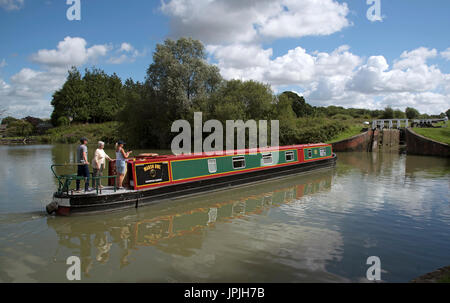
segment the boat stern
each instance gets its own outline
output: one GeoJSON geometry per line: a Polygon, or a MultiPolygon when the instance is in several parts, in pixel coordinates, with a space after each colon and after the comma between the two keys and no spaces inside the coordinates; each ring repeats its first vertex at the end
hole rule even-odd
{"type": "Polygon", "coordinates": [[[64,196],[59,195],[61,194],[55,193],[54,193],[53,197],[52,202],[47,205],[46,208],[47,213],[50,214],[56,213],[58,215],[69,215],[70,213],[70,197],[64,196]]]}

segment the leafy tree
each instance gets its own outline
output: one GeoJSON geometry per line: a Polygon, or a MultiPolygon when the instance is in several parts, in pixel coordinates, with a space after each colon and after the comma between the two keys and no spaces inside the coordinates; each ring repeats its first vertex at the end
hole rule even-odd
{"type": "Polygon", "coordinates": [[[382,115],[382,119],[393,119],[394,117],[394,110],[389,106],[385,108],[383,113],[382,115]]]}
{"type": "Polygon", "coordinates": [[[51,103],[54,108],[51,118],[51,123],[56,126],[59,117],[64,116],[72,119],[77,122],[87,122],[89,119],[88,96],[85,89],[85,84],[82,79],[81,74],[76,67],[73,67],[68,73],[67,79],[62,88],[54,93],[51,103]]]}
{"type": "Polygon", "coordinates": [[[201,42],[189,38],[182,38],[176,41],[168,39],[162,44],[158,44],[153,55],[153,62],[148,69],[145,83],[133,82],[130,78],[126,81],[122,91],[122,100],[126,105],[120,112],[118,119],[123,122],[123,134],[136,146],[166,148],[170,146],[171,139],[176,135],[170,132],[171,125],[175,120],[182,119],[192,120],[194,111],[199,110],[209,114],[210,97],[218,88],[222,80],[218,68],[206,62],[206,56],[204,47],[201,42]]]}
{"type": "Polygon", "coordinates": [[[405,113],[403,111],[396,109],[398,110],[394,110],[394,118],[403,119],[406,117],[405,113]]]}
{"type": "Polygon", "coordinates": [[[19,136],[24,137],[28,136],[33,132],[33,128],[32,124],[26,121],[22,120],[17,120],[8,124],[7,131],[9,135],[15,136],[19,136]]]}
{"type": "Polygon", "coordinates": [[[313,115],[314,111],[314,108],[306,102],[303,96],[300,96],[294,92],[286,91],[281,94],[283,95],[290,99],[291,99],[292,104],[292,108],[295,113],[297,117],[302,117],[309,116],[313,115]]]}
{"type": "Polygon", "coordinates": [[[76,122],[85,122],[98,123],[113,120],[123,106],[122,91],[122,83],[119,77],[115,74],[109,76],[102,70],[96,68],[86,69],[83,78],[79,72],[74,66],[68,73],[67,80],[61,89],[57,91],[53,94],[52,104],[54,108],[51,119],[53,125],[58,125],[58,119],[63,116],[76,122]]]}
{"type": "Polygon", "coordinates": [[[413,108],[409,107],[408,106],[405,110],[406,117],[409,119],[414,119],[419,117],[420,115],[419,111],[413,108]]]}
{"type": "Polygon", "coordinates": [[[165,40],[164,44],[157,44],[155,52],[153,56],[153,62],[148,68],[147,73],[146,84],[162,98],[166,100],[167,110],[171,119],[178,118],[186,118],[192,110],[195,99],[202,99],[216,90],[222,79],[217,67],[206,62],[205,48],[200,41],[189,38],[181,38],[176,41],[169,39],[165,40]]]}
{"type": "Polygon", "coordinates": [[[114,120],[116,114],[121,110],[123,104],[121,96],[122,92],[122,83],[119,77],[115,73],[111,76],[107,75],[104,71],[96,68],[89,69],[91,70],[86,69],[83,79],[87,96],[89,101],[87,106],[89,111],[89,122],[96,123],[114,120]]]}
{"type": "Polygon", "coordinates": [[[254,81],[229,80],[231,81],[224,81],[223,84],[214,95],[210,98],[210,109],[212,112],[212,117],[223,122],[227,120],[238,120],[236,119],[247,120],[251,119],[258,120],[265,119],[266,120],[270,118],[275,98],[269,85],[254,81]]]}
{"type": "Polygon", "coordinates": [[[280,143],[285,144],[295,144],[297,131],[296,122],[297,115],[293,108],[293,103],[298,101],[294,98],[290,98],[288,94],[282,93],[279,97],[274,112],[274,119],[279,120],[279,137],[280,143]]]}
{"type": "Polygon", "coordinates": [[[3,117],[1,124],[4,125],[8,125],[12,122],[20,120],[13,117],[9,116],[4,118],[3,117]]]}
{"type": "Polygon", "coordinates": [[[450,120],[450,109],[448,109],[445,113],[448,119],[449,118],[450,120]]]}
{"type": "Polygon", "coordinates": [[[43,120],[39,118],[30,116],[28,116],[22,119],[28,122],[34,126],[32,127],[36,127],[39,124],[43,122],[43,120]]]}
{"type": "Polygon", "coordinates": [[[68,126],[70,123],[69,119],[67,118],[68,117],[62,116],[58,118],[57,122],[57,126],[68,126]]]}

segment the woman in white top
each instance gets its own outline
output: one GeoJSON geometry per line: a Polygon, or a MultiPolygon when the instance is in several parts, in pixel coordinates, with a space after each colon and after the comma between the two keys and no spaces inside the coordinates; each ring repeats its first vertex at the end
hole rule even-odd
{"type": "Polygon", "coordinates": [[[95,190],[97,183],[101,189],[102,188],[100,179],[95,178],[102,176],[103,169],[105,168],[105,159],[107,159],[110,161],[114,161],[116,160],[112,159],[105,153],[104,148],[104,142],[100,141],[98,143],[98,147],[95,152],[92,162],[93,170],[93,176],[92,185],[95,190]]]}

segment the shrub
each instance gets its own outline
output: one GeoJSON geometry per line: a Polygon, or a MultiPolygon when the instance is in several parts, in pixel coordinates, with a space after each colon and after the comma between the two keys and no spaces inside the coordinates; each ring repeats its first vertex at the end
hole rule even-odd
{"type": "Polygon", "coordinates": [[[57,126],[68,126],[70,122],[68,118],[64,116],[60,117],[57,120],[57,126]]]}

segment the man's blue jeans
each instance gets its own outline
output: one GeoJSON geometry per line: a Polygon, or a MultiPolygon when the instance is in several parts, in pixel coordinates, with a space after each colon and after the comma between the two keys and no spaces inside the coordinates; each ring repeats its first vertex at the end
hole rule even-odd
{"type": "MultiPolygon", "coordinates": [[[[89,183],[89,178],[90,174],[89,171],[89,166],[87,165],[78,165],[78,169],[77,176],[80,177],[85,177],[85,191],[89,190],[88,189],[89,183]]],[[[78,191],[80,188],[80,181],[78,178],[76,181],[76,190],[78,191]]]]}

